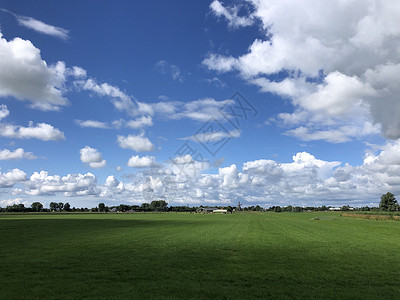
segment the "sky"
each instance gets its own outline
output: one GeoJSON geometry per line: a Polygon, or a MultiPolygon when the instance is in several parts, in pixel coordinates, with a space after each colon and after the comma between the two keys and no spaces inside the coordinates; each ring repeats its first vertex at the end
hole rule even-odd
{"type": "Polygon", "coordinates": [[[352,206],[377,206],[383,193],[400,194],[400,2],[371,0],[312,0],[182,1],[22,1],[2,0],[0,7],[0,207],[21,203],[28,206],[37,200],[48,207],[50,202],[69,202],[72,207],[96,207],[100,201],[110,206],[165,200],[171,205],[236,205],[239,201],[245,205],[352,206]]]}

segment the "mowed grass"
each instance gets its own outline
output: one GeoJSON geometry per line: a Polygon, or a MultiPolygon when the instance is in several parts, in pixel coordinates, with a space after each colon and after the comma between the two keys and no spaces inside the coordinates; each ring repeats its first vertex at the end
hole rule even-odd
{"type": "Polygon", "coordinates": [[[371,220],[341,217],[336,213],[239,213],[228,215],[210,215],[173,213],[157,214],[130,214],[0,215],[0,299],[234,299],[278,298],[285,299],[324,299],[328,298],[347,299],[396,299],[400,294],[400,222],[371,220]],[[310,220],[316,216],[321,220],[310,220]]]}

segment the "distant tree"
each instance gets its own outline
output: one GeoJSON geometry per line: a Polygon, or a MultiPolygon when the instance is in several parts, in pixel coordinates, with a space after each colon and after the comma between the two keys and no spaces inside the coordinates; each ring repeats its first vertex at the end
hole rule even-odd
{"type": "Polygon", "coordinates": [[[59,210],[59,206],[58,203],[54,202],[51,202],[50,205],[50,210],[55,211],[59,210]]]}
{"type": "Polygon", "coordinates": [[[6,212],[25,212],[30,210],[26,208],[25,208],[24,204],[15,204],[11,206],[7,206],[5,209],[6,212]]]}
{"type": "Polygon", "coordinates": [[[31,205],[32,210],[36,212],[42,211],[43,209],[43,205],[39,202],[33,202],[31,205]]]}
{"type": "Polygon", "coordinates": [[[274,208],[274,212],[282,212],[282,208],[279,206],[275,206],[274,208]]]}
{"type": "Polygon", "coordinates": [[[232,206],[228,206],[227,208],[226,206],[227,211],[231,213],[233,211],[233,207],[232,206]]]}
{"type": "Polygon", "coordinates": [[[398,210],[399,206],[395,197],[393,193],[387,192],[387,193],[381,196],[380,206],[379,204],[380,209],[387,211],[394,211],[398,210]]]}
{"type": "Polygon", "coordinates": [[[341,210],[344,211],[349,211],[350,209],[351,208],[347,205],[345,205],[341,207],[341,210]]]}
{"type": "Polygon", "coordinates": [[[303,211],[302,207],[296,206],[294,206],[292,210],[294,212],[302,212],[303,211]]]}
{"type": "Polygon", "coordinates": [[[162,200],[157,200],[159,201],[152,201],[150,204],[150,209],[154,211],[166,211],[167,209],[168,203],[166,201],[162,200]]]}
{"type": "Polygon", "coordinates": [[[282,208],[283,211],[288,212],[292,212],[293,210],[293,206],[289,205],[287,206],[282,208]]]}
{"type": "Polygon", "coordinates": [[[68,202],[64,204],[63,209],[66,211],[70,211],[71,210],[70,205],[68,202]]]}
{"type": "Polygon", "coordinates": [[[58,204],[58,208],[61,212],[63,210],[64,206],[65,205],[61,202],[59,202],[58,204]]]}
{"type": "Polygon", "coordinates": [[[103,203],[99,203],[98,207],[98,211],[100,212],[104,212],[105,210],[105,204],[103,203]]]}
{"type": "Polygon", "coordinates": [[[123,212],[127,211],[131,208],[130,207],[129,205],[121,204],[120,204],[117,209],[119,210],[117,211],[121,211],[123,212]]]}

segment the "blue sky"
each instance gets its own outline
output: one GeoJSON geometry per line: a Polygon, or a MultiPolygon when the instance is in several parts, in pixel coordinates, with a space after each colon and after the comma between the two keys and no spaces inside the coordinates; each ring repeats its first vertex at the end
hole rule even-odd
{"type": "Polygon", "coordinates": [[[52,201],[68,202],[73,206],[94,206],[101,202],[111,205],[166,199],[171,205],[234,205],[238,202],[266,207],[274,205],[378,205],[380,194],[400,191],[400,125],[399,120],[400,28],[398,18],[400,7],[395,1],[329,1],[322,3],[306,0],[301,5],[296,1],[216,1],[126,1],[122,3],[91,1],[50,2],[46,1],[2,1],[0,15],[0,206],[38,201],[47,205],[52,201]]]}

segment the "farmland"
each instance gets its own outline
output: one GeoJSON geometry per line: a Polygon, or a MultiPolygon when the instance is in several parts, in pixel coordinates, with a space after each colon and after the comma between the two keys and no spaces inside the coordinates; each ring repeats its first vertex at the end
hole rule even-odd
{"type": "Polygon", "coordinates": [[[400,292],[400,222],[341,217],[339,213],[321,212],[317,213],[238,213],[225,215],[172,213],[100,214],[0,214],[0,299],[116,299],[120,298],[143,299],[207,299],[296,298],[349,298],[356,299],[397,298],[400,292]]]}

